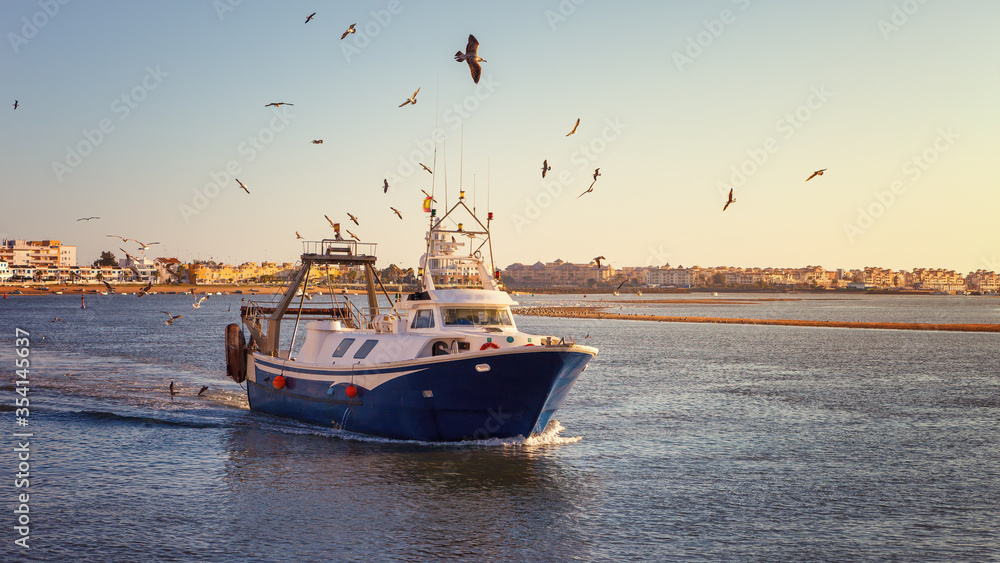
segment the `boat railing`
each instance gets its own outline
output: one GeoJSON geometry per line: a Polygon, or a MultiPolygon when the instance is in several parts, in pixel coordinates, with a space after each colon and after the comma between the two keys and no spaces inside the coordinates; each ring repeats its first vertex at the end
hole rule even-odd
{"type": "Polygon", "coordinates": [[[303,241],[303,254],[308,255],[335,256],[375,256],[377,243],[364,243],[351,240],[335,239],[323,239],[319,241],[303,241]]]}

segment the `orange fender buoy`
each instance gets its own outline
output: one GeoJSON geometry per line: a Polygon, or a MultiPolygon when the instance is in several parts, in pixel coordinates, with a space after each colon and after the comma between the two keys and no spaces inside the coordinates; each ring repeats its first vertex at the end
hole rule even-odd
{"type": "Polygon", "coordinates": [[[281,389],[285,387],[286,383],[286,378],[279,375],[274,378],[272,384],[275,389],[281,389]]]}
{"type": "Polygon", "coordinates": [[[525,344],[525,346],[535,346],[535,344],[528,342],[530,343],[525,344]]]}
{"type": "Polygon", "coordinates": [[[488,349],[498,349],[499,347],[496,343],[492,342],[486,342],[481,346],[480,350],[482,351],[488,349]]]}
{"type": "Polygon", "coordinates": [[[350,398],[354,398],[356,397],[358,393],[358,389],[355,385],[350,385],[346,387],[345,391],[346,395],[350,398]]]}

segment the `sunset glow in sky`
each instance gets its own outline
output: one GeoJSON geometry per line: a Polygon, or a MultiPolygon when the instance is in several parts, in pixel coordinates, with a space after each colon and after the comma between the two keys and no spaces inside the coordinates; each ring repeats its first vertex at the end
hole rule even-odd
{"type": "Polygon", "coordinates": [[[426,227],[421,188],[453,202],[461,185],[482,215],[491,209],[497,265],[561,259],[580,263],[602,254],[615,266],[671,265],[796,266],[981,269],[1000,270],[1000,185],[994,168],[1000,151],[1000,45],[996,32],[1000,3],[989,1],[848,0],[833,3],[784,0],[645,1],[371,2],[84,2],[44,0],[0,4],[2,91],[0,118],[0,237],[75,243],[81,265],[120,245],[107,234],[163,243],[146,255],[229,261],[295,261],[302,248],[294,232],[311,239],[333,236],[323,214],[347,224],[349,211],[359,217],[358,236],[379,244],[379,265],[416,266],[426,227]],[[472,33],[485,61],[481,82],[474,85],[467,66],[453,59],[472,33]],[[580,197],[597,167],[602,171],[593,192],[580,197]],[[419,87],[416,105],[397,107],[419,87]],[[544,159],[553,167],[544,181],[539,173],[544,159]],[[737,201],[722,212],[730,187],[737,201]],[[358,33],[339,39],[352,22],[358,33]],[[265,109],[271,101],[295,105],[265,109]],[[415,163],[435,168],[433,177],[415,163]]]}

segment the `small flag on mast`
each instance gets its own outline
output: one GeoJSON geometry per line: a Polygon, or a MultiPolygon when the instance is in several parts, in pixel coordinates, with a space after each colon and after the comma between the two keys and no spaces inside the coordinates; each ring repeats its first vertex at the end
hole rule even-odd
{"type": "Polygon", "coordinates": [[[424,212],[430,212],[431,210],[432,198],[430,197],[426,197],[423,201],[422,208],[424,212]]]}

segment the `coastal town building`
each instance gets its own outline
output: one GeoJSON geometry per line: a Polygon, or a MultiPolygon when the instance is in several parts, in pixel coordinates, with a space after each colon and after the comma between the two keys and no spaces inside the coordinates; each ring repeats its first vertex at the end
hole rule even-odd
{"type": "Polygon", "coordinates": [[[0,261],[0,283],[6,282],[13,276],[13,272],[9,268],[7,261],[0,261]]]}
{"type": "Polygon", "coordinates": [[[76,265],[76,246],[64,245],[59,241],[50,239],[35,241],[31,241],[19,239],[4,239],[0,244],[0,261],[6,261],[10,267],[19,266],[29,266],[38,268],[66,266],[71,267],[76,265]]]}
{"type": "Polygon", "coordinates": [[[507,282],[522,286],[581,287],[585,287],[589,284],[606,283],[610,281],[614,274],[614,270],[604,265],[599,267],[593,262],[586,264],[574,264],[558,260],[546,263],[538,262],[529,266],[518,263],[508,266],[502,273],[507,282]]]}
{"type": "Polygon", "coordinates": [[[1000,275],[994,272],[981,269],[971,273],[966,276],[966,282],[968,289],[974,291],[995,293],[1000,292],[1000,275]]]}

